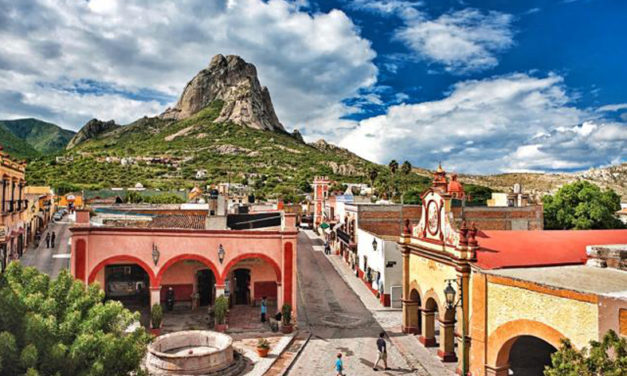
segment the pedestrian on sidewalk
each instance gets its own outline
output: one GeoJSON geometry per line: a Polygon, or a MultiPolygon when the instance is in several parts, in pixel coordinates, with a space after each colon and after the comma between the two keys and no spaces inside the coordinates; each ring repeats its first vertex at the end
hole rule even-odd
{"type": "Polygon", "coordinates": [[[328,241],[326,241],[325,244],[325,253],[326,255],[330,255],[331,253],[331,249],[328,241]]]}
{"type": "Polygon", "coordinates": [[[377,367],[380,361],[383,361],[385,371],[391,369],[388,367],[387,360],[387,347],[386,342],[384,338],[385,334],[384,332],[381,332],[378,339],[376,343],[378,352],[377,360],[374,364],[373,371],[378,371],[377,367]]]}
{"type": "Polygon", "coordinates": [[[335,368],[337,372],[337,376],[344,376],[343,373],[343,367],[342,354],[340,353],[337,354],[337,359],[335,363],[335,368]]]}
{"type": "Polygon", "coordinates": [[[266,297],[264,296],[261,301],[261,321],[263,324],[266,320],[267,306],[266,300],[266,297]]]}
{"type": "Polygon", "coordinates": [[[46,239],[46,248],[50,248],[50,244],[51,236],[50,232],[48,232],[45,239],[46,239]]]}
{"type": "Polygon", "coordinates": [[[53,249],[55,247],[55,243],[56,235],[54,231],[53,230],[51,237],[51,245],[53,249]]]}

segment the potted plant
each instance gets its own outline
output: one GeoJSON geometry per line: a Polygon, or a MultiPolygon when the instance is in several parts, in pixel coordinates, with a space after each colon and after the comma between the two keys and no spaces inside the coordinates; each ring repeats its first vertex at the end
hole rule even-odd
{"type": "Polygon", "coordinates": [[[270,345],[268,341],[264,338],[259,338],[258,340],[256,349],[259,356],[260,357],[265,358],[263,357],[267,357],[270,347],[270,345]]]}
{"type": "Polygon", "coordinates": [[[163,318],[163,309],[161,305],[155,302],[151,309],[151,334],[158,336],[161,334],[161,329],[163,318]]]}
{"type": "Polygon", "coordinates": [[[228,310],[228,300],[224,295],[216,298],[213,310],[215,318],[215,330],[222,332],[226,331],[227,327],[226,321],[226,317],[228,310]]]}
{"type": "Polygon", "coordinates": [[[286,334],[291,333],[293,330],[293,326],[291,322],[291,315],[292,309],[291,305],[286,303],[282,307],[282,332],[286,334]]]}

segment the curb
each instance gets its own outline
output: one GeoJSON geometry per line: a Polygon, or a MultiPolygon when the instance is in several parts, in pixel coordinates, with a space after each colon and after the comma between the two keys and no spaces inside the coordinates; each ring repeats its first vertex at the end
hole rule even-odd
{"type": "Polygon", "coordinates": [[[285,370],[281,373],[281,376],[287,376],[298,359],[300,355],[307,345],[312,335],[310,332],[305,341],[296,354],[285,370]]]}

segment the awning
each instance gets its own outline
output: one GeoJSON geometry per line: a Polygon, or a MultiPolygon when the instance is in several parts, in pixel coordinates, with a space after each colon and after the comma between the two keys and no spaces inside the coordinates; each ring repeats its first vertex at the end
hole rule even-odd
{"type": "Polygon", "coordinates": [[[322,222],[320,226],[322,229],[326,229],[330,227],[330,225],[328,223],[324,222],[323,223],[322,222]]]}
{"type": "Polygon", "coordinates": [[[327,228],[323,231],[327,234],[331,234],[332,232],[330,228],[327,228]]]}

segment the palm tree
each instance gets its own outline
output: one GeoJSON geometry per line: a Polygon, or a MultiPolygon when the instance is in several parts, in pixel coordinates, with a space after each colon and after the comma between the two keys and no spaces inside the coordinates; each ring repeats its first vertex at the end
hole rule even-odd
{"type": "Polygon", "coordinates": [[[374,168],[372,168],[369,172],[369,176],[371,183],[372,194],[374,194],[374,183],[378,175],[378,171],[374,168]]]}
{"type": "Polygon", "coordinates": [[[410,162],[406,160],[407,161],[404,161],[401,167],[401,171],[404,175],[408,175],[411,171],[412,170],[412,166],[410,162]]]}
{"type": "Polygon", "coordinates": [[[394,175],[398,169],[399,165],[397,161],[395,160],[391,160],[388,165],[389,168],[392,174],[394,175]]]}

